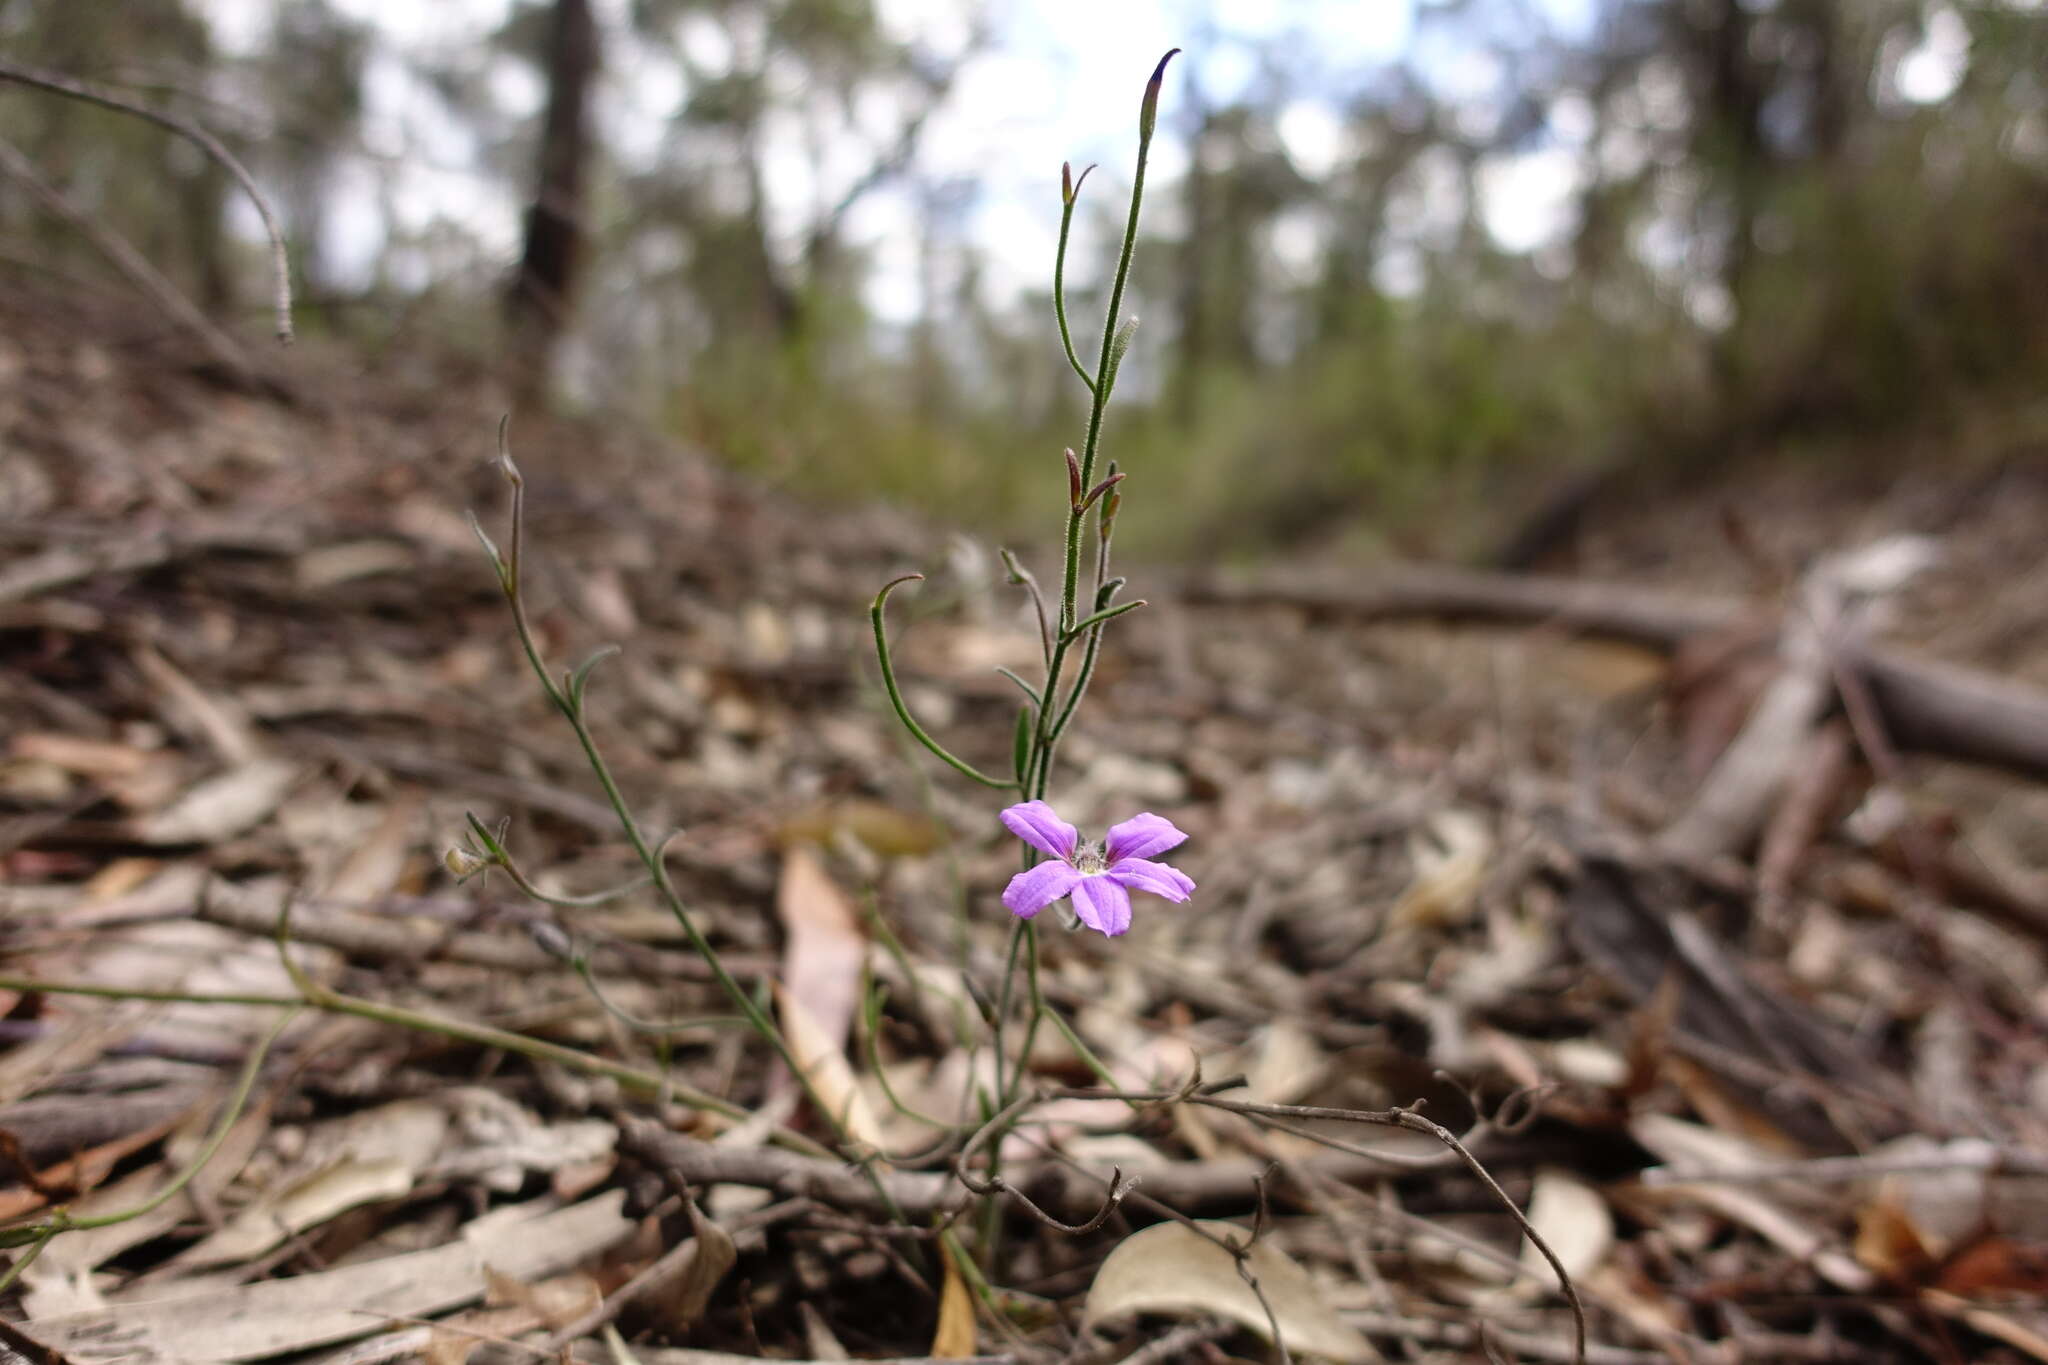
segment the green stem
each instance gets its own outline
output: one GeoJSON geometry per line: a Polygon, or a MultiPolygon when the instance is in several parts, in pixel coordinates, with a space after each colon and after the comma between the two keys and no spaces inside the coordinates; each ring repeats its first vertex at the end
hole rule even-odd
{"type": "Polygon", "coordinates": [[[300,1011],[295,1003],[251,1051],[236,1084],[213,1129],[198,1152],[177,1175],[138,1205],[112,1214],[78,1216],[61,1207],[43,1220],[7,1230],[0,1244],[17,1245],[33,1241],[33,1249],[17,1261],[0,1280],[0,1292],[4,1292],[56,1234],[66,1231],[105,1227],[148,1215],[180,1192],[212,1160],[246,1106],[264,1062],[277,1039],[300,1011]]]}
{"type": "Polygon", "coordinates": [[[500,568],[500,578],[522,650],[548,698],[569,723],[625,837],[689,944],[705,961],[717,983],[755,1032],[772,1046],[842,1142],[845,1137],[836,1115],[817,1097],[807,1069],[800,1065],[783,1035],[758,1002],[733,977],[684,904],[667,873],[664,861],[648,843],[582,715],[582,706],[555,683],[539,651],[524,605],[520,572],[523,541],[524,482],[503,446],[504,428],[500,426],[501,465],[513,491],[510,552],[500,568]]]}
{"type": "MultiPolygon", "coordinates": [[[[353,997],[317,985],[313,996],[243,993],[212,993],[118,987],[0,974],[0,988],[19,992],[167,1002],[289,1008],[310,1007],[329,1013],[347,1015],[559,1064],[581,1073],[608,1077],[637,1092],[654,1095],[662,1089],[662,1076],[523,1034],[353,997]]],[[[739,1121],[751,1117],[745,1109],[678,1082],[672,1089],[679,1102],[739,1121]]],[[[792,1133],[782,1135],[784,1143],[816,1155],[832,1155],[827,1150],[792,1133]]]]}
{"type": "MultiPolygon", "coordinates": [[[[1106,310],[1096,376],[1091,388],[1090,414],[1080,462],[1081,487],[1093,487],[1104,415],[1113,384],[1119,316],[1135,250],[1150,147],[1156,122],[1157,99],[1166,64],[1179,49],[1173,49],[1162,58],[1147,87],[1141,106],[1139,146],[1126,226],[1106,310]]],[[[1041,695],[1049,700],[1058,696],[1057,684],[1076,623],[1082,535],[1089,508],[1070,510],[1065,543],[1060,611],[1060,630],[1041,695]]],[[[1041,750],[1057,742],[1052,706],[1042,707],[1038,736],[1041,750]]],[[[1048,753],[1038,776],[1038,790],[1030,794],[1042,798],[1051,761],[1048,753]]]]}
{"type": "Polygon", "coordinates": [[[1071,367],[1091,393],[1096,389],[1096,384],[1079,361],[1072,339],[1064,300],[1064,272],[1072,220],[1081,186],[1094,166],[1083,169],[1079,179],[1070,186],[1063,185],[1063,209],[1055,261],[1053,288],[1053,302],[1062,343],[1071,367]]]}
{"type": "Polygon", "coordinates": [[[974,781],[999,790],[1014,790],[1018,783],[988,776],[948,751],[915,720],[902,697],[895,675],[887,641],[884,614],[887,598],[894,589],[905,582],[923,579],[923,574],[912,573],[900,576],[884,585],[873,601],[870,614],[878,662],[887,695],[901,724],[927,749],[958,772],[974,781]]]}

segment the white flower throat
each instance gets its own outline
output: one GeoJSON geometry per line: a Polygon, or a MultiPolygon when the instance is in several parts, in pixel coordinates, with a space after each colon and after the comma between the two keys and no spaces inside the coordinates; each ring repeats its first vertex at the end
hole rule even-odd
{"type": "Polygon", "coordinates": [[[1075,870],[1085,876],[1101,875],[1108,870],[1102,846],[1097,844],[1083,844],[1075,853],[1072,864],[1075,870]]]}

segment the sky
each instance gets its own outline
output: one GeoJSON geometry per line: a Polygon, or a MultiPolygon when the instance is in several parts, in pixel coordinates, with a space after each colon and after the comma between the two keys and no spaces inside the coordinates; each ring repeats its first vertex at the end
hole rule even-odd
{"type": "MultiPolygon", "coordinates": [[[[926,177],[958,177],[976,186],[956,231],[982,253],[984,285],[997,301],[1046,285],[1057,232],[1059,163],[1103,163],[1095,188],[1113,194],[1127,182],[1138,94],[1157,57],[1174,45],[1187,49],[1170,73],[1151,168],[1158,184],[1178,178],[1188,157],[1174,117],[1191,78],[1211,103],[1228,102],[1260,77],[1253,54],[1261,44],[1284,55],[1297,99],[1280,114],[1279,132],[1293,161],[1309,175],[1328,169],[1343,152],[1339,102],[1404,54],[1437,92],[1484,120],[1507,79],[1499,62],[1449,26],[1417,27],[1413,0],[988,0],[995,40],[961,69],[947,101],[927,125],[917,160],[926,177]]],[[[323,255],[338,278],[365,277],[383,249],[386,212],[416,233],[455,220],[502,269],[516,259],[523,189],[480,173],[476,140],[396,54],[408,51],[463,53],[504,20],[511,0],[330,0],[341,11],[376,27],[389,47],[368,69],[363,141],[373,156],[345,166],[323,255]]],[[[1536,145],[1489,163],[1480,175],[1481,219],[1504,249],[1535,252],[1570,231],[1591,112],[1558,107],[1536,145]]],[[[896,110],[874,107],[866,132],[790,119],[772,131],[767,173],[772,222],[793,238],[816,204],[859,173],[895,126],[896,110]]],[[[681,82],[667,62],[613,41],[597,113],[609,153],[629,164],[655,157],[681,82]]],[[[868,303],[882,319],[906,322],[922,305],[917,266],[922,209],[911,194],[890,187],[865,197],[847,223],[849,239],[874,253],[868,303]]],[[[1952,13],[1937,7],[1926,39],[1899,63],[1899,88],[1908,99],[1940,99],[1952,88],[1967,55],[1967,35],[1952,13]]],[[[944,52],[961,46],[968,12],[959,0],[877,0],[887,28],[944,52]]],[[[257,47],[279,0],[199,0],[229,51],[257,47]]],[[[490,85],[509,113],[537,113],[544,93],[537,75],[508,57],[490,72],[490,85]]],[[[1593,20],[1595,0],[1533,0],[1541,18],[1563,36],[1582,36],[1593,20]]],[[[595,0],[608,33],[624,33],[627,0],[595,0]]],[[[1398,292],[1410,276],[1396,259],[1380,284],[1398,292]]],[[[717,33],[706,23],[690,36],[716,59],[717,33]]],[[[421,257],[412,263],[421,283],[448,263],[421,257]]],[[[1314,246],[1306,228],[1293,234],[1297,255],[1314,246]]],[[[1290,238],[1284,230],[1275,246],[1286,257],[1290,238]]]]}

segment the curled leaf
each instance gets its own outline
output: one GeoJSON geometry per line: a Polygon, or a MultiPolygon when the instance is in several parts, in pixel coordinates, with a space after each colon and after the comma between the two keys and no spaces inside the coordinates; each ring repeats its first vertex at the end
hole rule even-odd
{"type": "Polygon", "coordinates": [[[1104,1261],[1089,1291],[1083,1322],[1092,1325],[1133,1312],[1179,1317],[1223,1316],[1270,1340],[1276,1323],[1287,1350],[1343,1362],[1372,1362],[1381,1359],[1368,1340],[1331,1310],[1306,1270],[1265,1240],[1252,1245],[1242,1258],[1250,1279],[1240,1272],[1238,1258],[1211,1236],[1241,1248],[1252,1241],[1249,1230],[1226,1221],[1204,1221],[1191,1226],[1169,1221],[1139,1231],[1121,1242],[1104,1261]]]}

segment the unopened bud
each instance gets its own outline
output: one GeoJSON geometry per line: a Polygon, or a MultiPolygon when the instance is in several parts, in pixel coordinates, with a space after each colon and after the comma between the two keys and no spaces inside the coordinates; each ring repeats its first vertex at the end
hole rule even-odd
{"type": "Polygon", "coordinates": [[[1080,502],[1080,506],[1083,510],[1112,489],[1126,477],[1122,472],[1112,472],[1109,477],[1097,484],[1080,502]]]}
{"type": "Polygon", "coordinates": [[[1146,87],[1141,107],[1140,128],[1140,140],[1150,140],[1155,126],[1159,99],[1165,70],[1168,63],[1182,49],[1174,48],[1161,58],[1146,87]]]}
{"type": "Polygon", "coordinates": [[[1083,506],[1082,496],[1083,492],[1082,471],[1077,457],[1072,448],[1067,448],[1064,453],[1070,481],[1070,504],[1077,513],[1083,506]]]}
{"type": "Polygon", "coordinates": [[[1061,191],[1063,205],[1072,203],[1074,198],[1074,189],[1070,162],[1063,162],[1061,169],[1062,187],[1061,191]]]}
{"type": "Polygon", "coordinates": [[[442,860],[444,867],[459,880],[465,880],[489,866],[489,861],[464,847],[452,846],[445,851],[442,860]]]}

